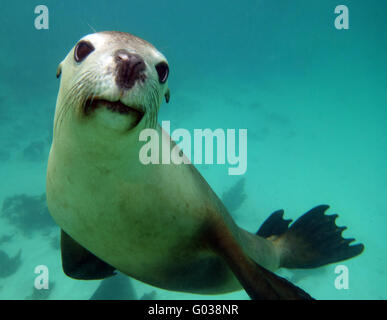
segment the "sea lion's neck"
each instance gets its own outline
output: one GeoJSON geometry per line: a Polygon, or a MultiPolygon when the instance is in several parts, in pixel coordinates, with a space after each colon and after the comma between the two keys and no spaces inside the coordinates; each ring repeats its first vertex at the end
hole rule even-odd
{"type": "MultiPolygon", "coordinates": [[[[93,163],[130,163],[139,162],[139,157],[140,149],[145,143],[139,139],[141,132],[146,129],[147,122],[143,121],[134,128],[127,130],[119,131],[108,129],[92,119],[64,119],[72,121],[65,121],[54,130],[53,143],[52,148],[55,148],[56,152],[63,153],[63,156],[70,157],[77,161],[89,161],[93,163]]],[[[161,128],[157,124],[155,130],[161,135],[161,128]]]]}

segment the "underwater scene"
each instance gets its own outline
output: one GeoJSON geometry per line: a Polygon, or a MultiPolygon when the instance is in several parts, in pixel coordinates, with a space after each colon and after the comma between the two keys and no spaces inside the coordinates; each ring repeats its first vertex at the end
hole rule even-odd
{"type": "Polygon", "coordinates": [[[134,0],[36,1],[15,0],[2,3],[0,64],[0,300],[7,300],[234,300],[261,299],[386,300],[387,266],[386,212],[387,208],[387,81],[387,2],[382,0],[364,1],[305,0],[177,1],[134,0]]]}

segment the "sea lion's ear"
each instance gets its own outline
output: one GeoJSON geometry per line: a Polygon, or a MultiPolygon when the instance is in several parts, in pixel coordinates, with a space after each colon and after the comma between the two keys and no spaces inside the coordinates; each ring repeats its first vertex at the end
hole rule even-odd
{"type": "Polygon", "coordinates": [[[168,89],[165,94],[165,99],[166,103],[168,103],[170,99],[170,90],[168,89]]]}
{"type": "Polygon", "coordinates": [[[56,74],[56,78],[59,78],[61,74],[62,70],[62,68],[61,64],[59,64],[57,70],[56,74]]]}

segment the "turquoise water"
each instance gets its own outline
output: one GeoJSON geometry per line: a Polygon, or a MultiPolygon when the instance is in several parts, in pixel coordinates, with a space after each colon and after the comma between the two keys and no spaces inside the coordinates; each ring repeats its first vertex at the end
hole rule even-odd
{"type": "MultiPolygon", "coordinates": [[[[282,270],[278,273],[290,279],[318,299],[386,299],[386,228],[387,92],[386,88],[387,8],[385,1],[359,1],[254,0],[234,2],[208,1],[62,1],[14,1],[3,4],[0,61],[0,204],[0,289],[0,299],[46,298],[51,299],[90,299],[101,281],[76,281],[65,276],[61,268],[59,244],[59,230],[46,216],[40,196],[45,193],[45,176],[56,98],[59,82],[55,77],[57,65],[81,37],[94,31],[113,30],[130,32],[154,44],[168,59],[171,71],[169,82],[171,102],[162,105],[159,120],[170,120],[172,128],[224,128],[248,128],[248,168],[244,178],[245,200],[231,212],[238,224],[253,233],[272,211],[283,208],[287,218],[296,218],[313,206],[324,203],[332,206],[328,213],[339,213],[338,224],[348,226],[343,236],[353,237],[365,244],[366,250],[358,257],[341,263],[349,268],[349,289],[337,290],[334,285],[336,264],[303,272],[282,270]],[[42,297],[34,291],[35,268],[39,265],[46,265],[50,273],[50,293],[42,297]],[[34,7],[44,3],[49,9],[49,30],[34,29],[34,7]],[[334,8],[341,3],[349,7],[349,30],[336,30],[334,8]],[[41,220],[30,219],[32,211],[41,220]]],[[[157,299],[248,299],[244,291],[225,295],[205,296],[166,291],[132,280],[131,285],[137,297],[154,292],[157,299]]],[[[220,197],[234,186],[242,177],[227,175],[228,165],[198,165],[199,170],[220,197]]]]}

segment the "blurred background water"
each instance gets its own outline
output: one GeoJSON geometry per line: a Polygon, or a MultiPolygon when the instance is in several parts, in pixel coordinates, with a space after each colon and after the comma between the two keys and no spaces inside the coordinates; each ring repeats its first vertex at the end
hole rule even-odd
{"type": "MultiPolygon", "coordinates": [[[[130,32],[154,44],[168,59],[171,70],[169,81],[172,102],[162,105],[159,120],[170,120],[173,128],[224,128],[248,128],[248,171],[243,177],[229,176],[225,165],[199,165],[199,169],[213,188],[225,201],[238,224],[254,232],[272,211],[283,208],[287,218],[295,218],[317,204],[326,203],[332,206],[328,213],[340,213],[338,224],[350,227],[343,236],[354,237],[365,244],[366,249],[361,256],[342,263],[349,268],[349,290],[337,290],[334,285],[335,278],[334,265],[307,271],[279,271],[318,299],[386,299],[386,228],[387,92],[386,88],[387,4],[384,0],[363,1],[251,0],[238,1],[139,1],[23,1],[17,0],[2,3],[0,71],[0,299],[87,299],[98,296],[96,291],[102,281],[77,281],[66,277],[61,270],[59,244],[59,230],[48,216],[44,202],[46,164],[52,133],[52,124],[59,81],[55,79],[56,67],[79,38],[94,31],[113,30],[130,32]],[[49,267],[51,289],[46,293],[37,292],[33,287],[36,265],[45,265],[49,267]],[[349,7],[349,30],[337,30],[334,26],[334,8],[341,3],[349,7]],[[34,9],[41,3],[49,8],[49,30],[35,30],[34,25],[34,9]]],[[[113,286],[112,292],[124,292],[120,297],[158,299],[248,299],[244,291],[218,296],[202,296],[161,290],[122,276],[113,286]]]]}

